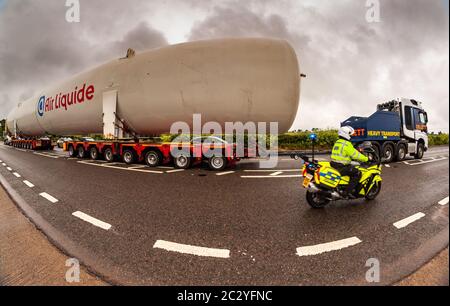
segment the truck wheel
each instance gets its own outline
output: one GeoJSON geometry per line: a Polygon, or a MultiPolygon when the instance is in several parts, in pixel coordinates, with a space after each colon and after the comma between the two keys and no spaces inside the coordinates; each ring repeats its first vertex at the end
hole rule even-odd
{"type": "Polygon", "coordinates": [[[174,158],[174,164],[176,168],[181,169],[189,169],[192,161],[190,157],[184,154],[181,154],[174,158]]]}
{"type": "Polygon", "coordinates": [[[311,207],[315,209],[319,209],[323,208],[330,203],[330,200],[329,200],[322,196],[318,193],[313,193],[309,191],[307,191],[306,194],[306,198],[308,203],[311,207]]]}
{"type": "Polygon", "coordinates": [[[86,152],[83,146],[79,146],[77,149],[78,155],[77,153],[77,157],[81,159],[85,158],[86,152]]]}
{"type": "Polygon", "coordinates": [[[104,152],[104,157],[107,162],[110,163],[114,162],[114,156],[113,152],[111,148],[106,148],[104,152]]]}
{"type": "Polygon", "coordinates": [[[424,155],[424,145],[423,143],[419,143],[418,145],[417,152],[415,155],[415,158],[418,159],[422,159],[424,155]]]}
{"type": "Polygon", "coordinates": [[[212,156],[208,161],[208,165],[210,169],[210,170],[217,171],[221,171],[225,169],[227,165],[227,159],[224,157],[212,156]]]}
{"type": "Polygon", "coordinates": [[[146,164],[150,167],[156,167],[160,165],[162,160],[161,154],[159,152],[155,151],[148,151],[145,156],[145,160],[146,164]]]}
{"type": "Polygon", "coordinates": [[[386,144],[383,149],[383,153],[382,155],[384,158],[385,159],[385,163],[391,163],[394,159],[395,155],[394,151],[394,147],[390,144],[386,144]]]}
{"type": "Polygon", "coordinates": [[[93,160],[98,160],[99,158],[99,152],[96,146],[90,148],[90,158],[93,160]]]}
{"type": "Polygon", "coordinates": [[[134,153],[133,151],[129,149],[125,149],[123,152],[123,156],[122,158],[124,163],[128,164],[129,165],[134,163],[135,159],[134,153]]]}
{"type": "Polygon", "coordinates": [[[70,145],[68,149],[69,155],[71,157],[75,157],[76,155],[76,151],[74,149],[73,145],[70,145]]]}
{"type": "Polygon", "coordinates": [[[402,161],[405,160],[407,153],[407,149],[405,144],[399,144],[397,148],[396,160],[398,161],[402,161]]]}

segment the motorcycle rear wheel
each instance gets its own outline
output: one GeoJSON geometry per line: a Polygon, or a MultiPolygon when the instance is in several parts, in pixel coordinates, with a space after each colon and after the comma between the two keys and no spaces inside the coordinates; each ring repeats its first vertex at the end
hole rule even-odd
{"type": "Polygon", "coordinates": [[[315,209],[319,209],[323,208],[330,203],[330,200],[329,200],[322,196],[318,193],[313,193],[309,191],[307,191],[306,194],[306,199],[308,203],[311,207],[315,209]]]}

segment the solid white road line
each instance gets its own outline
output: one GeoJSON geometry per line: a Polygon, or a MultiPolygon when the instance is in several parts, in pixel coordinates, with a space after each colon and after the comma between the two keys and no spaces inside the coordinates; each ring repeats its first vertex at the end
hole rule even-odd
{"type": "Polygon", "coordinates": [[[416,221],[424,217],[425,215],[425,214],[420,212],[418,213],[413,215],[407,218],[406,218],[394,223],[393,225],[398,229],[399,229],[403,228],[416,221]]]}
{"type": "Polygon", "coordinates": [[[416,163],[409,163],[410,166],[422,165],[425,164],[435,162],[446,160],[449,158],[443,157],[445,158],[435,159],[425,161],[421,161],[416,163]]]}
{"type": "Polygon", "coordinates": [[[358,244],[362,242],[359,238],[355,237],[345,239],[341,240],[322,244],[300,247],[296,249],[298,256],[307,256],[316,255],[327,252],[334,251],[346,248],[358,244]]]}
{"type": "MultiPolygon", "coordinates": [[[[162,174],[165,172],[159,171],[148,170],[136,169],[132,169],[124,167],[121,167],[111,166],[111,164],[98,164],[90,162],[84,161],[78,161],[78,163],[95,166],[100,167],[116,169],[131,171],[142,172],[149,173],[162,174]]],[[[114,164],[113,162],[112,164],[114,164]]]]}
{"type": "Polygon", "coordinates": [[[171,173],[182,172],[186,170],[184,169],[177,169],[175,170],[171,170],[165,172],[167,173],[171,173]]]}
{"type": "Polygon", "coordinates": [[[24,180],[23,183],[29,187],[31,188],[35,187],[33,186],[35,185],[30,182],[26,180],[24,180]]]}
{"type": "Polygon", "coordinates": [[[9,167],[5,168],[9,171],[12,171],[12,168],[9,167]]]}
{"type": "Polygon", "coordinates": [[[218,176],[222,176],[232,174],[236,172],[234,171],[229,171],[225,172],[221,172],[216,174],[218,176]]]}
{"type": "Polygon", "coordinates": [[[153,247],[170,251],[181,253],[207,257],[226,258],[230,258],[230,251],[225,249],[218,249],[202,247],[183,244],[176,243],[162,240],[157,240],[153,247]]]}
{"type": "Polygon", "coordinates": [[[90,216],[82,212],[78,211],[73,213],[72,214],[72,215],[95,226],[96,226],[105,230],[109,230],[112,226],[111,225],[107,223],[90,216]]]}
{"type": "Polygon", "coordinates": [[[165,169],[174,169],[174,167],[166,166],[159,166],[156,168],[165,169]]]}
{"type": "Polygon", "coordinates": [[[21,176],[19,173],[15,172],[12,174],[18,178],[22,177],[21,176]]]}
{"type": "Polygon", "coordinates": [[[277,171],[284,172],[299,172],[302,170],[298,169],[259,169],[257,170],[244,170],[244,172],[279,172],[277,171]]]}
{"type": "Polygon", "coordinates": [[[449,202],[449,197],[447,197],[445,198],[439,202],[438,203],[438,204],[443,206],[448,204],[449,202]]]}
{"type": "Polygon", "coordinates": [[[284,172],[278,171],[277,172],[271,173],[270,176],[277,176],[283,173],[284,172]]]}
{"type": "Polygon", "coordinates": [[[58,156],[54,156],[41,153],[34,152],[33,154],[42,156],[55,159],[59,158],[58,156]]]}
{"type": "Polygon", "coordinates": [[[143,165],[139,165],[141,166],[136,166],[128,167],[128,169],[138,169],[149,168],[149,167],[145,165],[146,166],[143,165]]]}
{"type": "Polygon", "coordinates": [[[53,203],[57,203],[59,200],[55,198],[47,193],[43,192],[44,193],[40,193],[39,195],[44,198],[53,203]]]}
{"type": "Polygon", "coordinates": [[[241,176],[241,178],[248,179],[265,179],[282,178],[297,178],[304,177],[301,175],[282,175],[272,176],[268,175],[264,176],[260,176],[254,175],[256,176],[241,176]]]}

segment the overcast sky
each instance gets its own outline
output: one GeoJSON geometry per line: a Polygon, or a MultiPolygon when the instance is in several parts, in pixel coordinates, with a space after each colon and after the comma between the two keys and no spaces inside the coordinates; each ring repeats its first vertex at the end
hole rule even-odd
{"type": "Polygon", "coordinates": [[[366,0],[248,0],[244,1],[232,0],[81,0],[81,23],[68,23],[65,19],[66,11],[65,0],[0,0],[0,118],[4,118],[14,105],[38,91],[65,78],[111,59],[124,56],[129,46],[139,51],[171,44],[202,39],[229,37],[272,37],[287,39],[296,50],[303,73],[308,75],[302,82],[300,105],[293,129],[301,129],[334,127],[351,115],[370,116],[377,104],[398,97],[409,97],[423,101],[430,118],[430,128],[434,131],[448,131],[449,107],[449,22],[448,0],[380,0],[380,22],[370,23],[366,21],[366,0]]]}

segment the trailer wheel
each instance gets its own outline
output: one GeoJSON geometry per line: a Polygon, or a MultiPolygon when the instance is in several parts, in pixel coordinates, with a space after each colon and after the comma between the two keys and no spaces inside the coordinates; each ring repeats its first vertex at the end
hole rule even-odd
{"type": "Polygon", "coordinates": [[[90,148],[90,158],[93,160],[98,160],[99,158],[99,152],[97,148],[97,147],[94,146],[90,148]]]}
{"type": "Polygon", "coordinates": [[[73,145],[70,145],[68,149],[69,155],[71,157],[75,157],[76,155],[76,151],[74,149],[73,145]]]}
{"type": "Polygon", "coordinates": [[[150,167],[156,167],[160,165],[162,160],[162,157],[160,153],[156,151],[148,151],[145,156],[145,160],[146,164],[150,167]]]}
{"type": "Polygon", "coordinates": [[[407,153],[407,149],[405,144],[402,143],[398,145],[397,150],[396,159],[397,161],[401,161],[405,160],[407,153]]]}
{"type": "Polygon", "coordinates": [[[212,156],[208,161],[208,165],[210,169],[210,170],[217,171],[221,171],[225,169],[227,165],[227,160],[225,157],[219,156],[212,156]]]}
{"type": "Polygon", "coordinates": [[[174,158],[174,164],[176,168],[181,169],[186,169],[190,168],[190,167],[192,160],[187,154],[179,154],[178,156],[174,158]]]}
{"type": "Polygon", "coordinates": [[[418,146],[417,151],[415,155],[415,158],[418,159],[422,159],[424,155],[425,149],[424,150],[424,145],[423,143],[419,143],[418,146]]]}
{"type": "Polygon", "coordinates": [[[114,160],[114,156],[113,152],[111,148],[106,148],[104,152],[104,156],[105,160],[109,163],[112,163],[114,160]]]}
{"type": "Polygon", "coordinates": [[[385,163],[390,163],[394,160],[395,154],[393,145],[389,144],[386,144],[383,148],[382,152],[384,153],[382,155],[385,159],[385,163]]]}
{"type": "Polygon", "coordinates": [[[78,155],[77,154],[78,158],[82,159],[85,158],[86,154],[86,152],[83,146],[79,146],[77,149],[78,155]]]}
{"type": "Polygon", "coordinates": [[[134,163],[135,159],[134,153],[133,151],[129,149],[125,149],[123,152],[123,157],[122,155],[123,162],[129,165],[134,163]]]}

